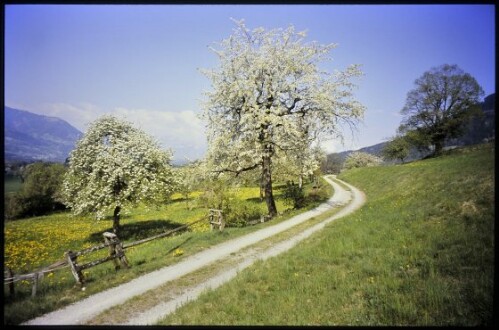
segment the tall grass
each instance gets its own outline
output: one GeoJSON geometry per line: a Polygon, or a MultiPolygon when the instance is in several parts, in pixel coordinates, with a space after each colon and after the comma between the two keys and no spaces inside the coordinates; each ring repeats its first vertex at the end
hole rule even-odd
{"type": "Polygon", "coordinates": [[[485,145],[479,147],[457,150],[442,157],[401,165],[356,169],[345,172],[339,177],[365,191],[368,200],[364,207],[352,215],[338,220],[279,257],[258,263],[242,272],[238,277],[217,290],[205,293],[196,301],[186,305],[160,322],[160,324],[245,325],[371,325],[461,326],[491,325],[493,320],[494,230],[494,145],[485,145]]]}

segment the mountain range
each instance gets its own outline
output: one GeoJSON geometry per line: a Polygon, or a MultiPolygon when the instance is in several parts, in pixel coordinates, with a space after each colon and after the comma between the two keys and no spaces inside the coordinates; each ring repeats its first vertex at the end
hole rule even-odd
{"type": "Polygon", "coordinates": [[[64,162],[74,148],[76,143],[83,135],[80,131],[65,121],[59,118],[40,115],[29,112],[8,107],[4,107],[4,157],[5,161],[22,161],[31,162],[36,161],[59,162],[64,162]]]}
{"type": "MultiPolygon", "coordinates": [[[[60,118],[35,114],[27,111],[4,107],[5,128],[4,145],[4,153],[5,161],[21,161],[30,162],[37,161],[64,162],[77,142],[83,135],[79,130],[60,118]]],[[[483,111],[482,115],[474,117],[470,122],[464,135],[458,138],[447,141],[446,146],[466,145],[479,143],[486,139],[495,138],[495,94],[488,95],[481,105],[483,111]]],[[[383,142],[356,150],[376,155],[380,155],[383,148],[387,142],[383,142]]],[[[341,163],[354,150],[349,150],[344,152],[329,154],[327,162],[341,163]]],[[[414,149],[406,160],[408,161],[421,158],[426,156],[414,149]]]]}

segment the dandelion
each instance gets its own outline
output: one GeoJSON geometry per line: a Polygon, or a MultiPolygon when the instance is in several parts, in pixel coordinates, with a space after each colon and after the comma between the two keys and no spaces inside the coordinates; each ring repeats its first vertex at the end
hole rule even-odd
{"type": "Polygon", "coordinates": [[[173,252],[173,256],[176,257],[180,256],[184,254],[184,251],[182,249],[178,248],[173,252]]]}

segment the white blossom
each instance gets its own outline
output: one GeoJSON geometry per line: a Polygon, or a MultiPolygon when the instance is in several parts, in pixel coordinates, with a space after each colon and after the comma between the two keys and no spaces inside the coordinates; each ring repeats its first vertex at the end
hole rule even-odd
{"type": "Polygon", "coordinates": [[[130,123],[111,116],[103,116],[91,124],[83,138],[77,142],[76,148],[70,153],[69,167],[63,182],[63,196],[65,204],[70,207],[74,214],[94,213],[98,219],[103,218],[107,212],[111,211],[117,206],[124,208],[132,206],[143,200],[159,202],[167,200],[172,192],[175,185],[175,179],[170,166],[171,152],[163,151],[157,142],[130,123]]]}
{"type": "Polygon", "coordinates": [[[344,71],[338,71],[333,74],[319,72],[318,65],[336,45],[320,45],[316,43],[303,43],[304,32],[295,33],[293,25],[284,30],[277,29],[268,31],[260,28],[251,31],[244,25],[244,21],[235,21],[237,25],[233,35],[219,44],[223,49],[216,51],[220,58],[220,68],[202,71],[212,80],[213,91],[207,93],[204,116],[208,123],[209,137],[209,152],[213,165],[223,168],[244,168],[259,160],[262,154],[269,151],[265,146],[269,144],[273,145],[272,154],[280,157],[285,155],[291,150],[304,151],[303,144],[309,144],[321,134],[339,134],[339,123],[353,123],[362,117],[364,109],[353,97],[354,84],[350,80],[362,74],[358,65],[352,65],[344,71]],[[308,134],[302,134],[306,126],[308,134]]]}
{"type": "Polygon", "coordinates": [[[368,153],[362,152],[354,152],[349,154],[345,161],[343,166],[345,169],[349,169],[361,167],[370,167],[379,165],[384,161],[379,157],[368,153]]]}
{"type": "MultiPolygon", "coordinates": [[[[317,166],[312,146],[322,135],[341,135],[339,125],[344,123],[354,125],[363,115],[364,107],[354,99],[352,79],[362,74],[358,65],[353,65],[342,71],[338,71],[333,74],[319,70],[318,64],[329,59],[328,54],[336,44],[322,45],[315,42],[304,43],[305,32],[295,32],[294,28],[266,30],[262,28],[250,30],[244,25],[244,21],[234,21],[237,25],[232,35],[219,44],[220,49],[214,50],[220,59],[220,65],[217,69],[201,71],[212,81],[212,91],[206,93],[207,98],[204,108],[203,117],[207,123],[209,148],[206,165],[214,171],[226,171],[238,173],[258,167],[263,168],[263,159],[273,159],[273,164],[291,164],[299,168],[296,172],[302,175],[317,166]]],[[[272,163],[267,161],[267,167],[272,163]]]]}

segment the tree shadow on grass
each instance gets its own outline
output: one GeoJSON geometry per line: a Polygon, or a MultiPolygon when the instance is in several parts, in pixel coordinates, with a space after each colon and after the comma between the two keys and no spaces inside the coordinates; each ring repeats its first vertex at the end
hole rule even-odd
{"type": "MultiPolygon", "coordinates": [[[[120,230],[118,233],[118,238],[122,241],[135,241],[166,232],[184,225],[183,223],[174,222],[169,220],[148,220],[146,221],[140,221],[132,223],[122,224],[120,226],[120,230]]],[[[94,243],[104,243],[103,234],[105,232],[114,232],[111,225],[108,229],[93,233],[88,237],[87,241],[94,243]]]]}
{"type": "Polygon", "coordinates": [[[190,240],[193,238],[191,237],[189,237],[183,241],[179,244],[173,247],[168,251],[166,253],[167,255],[171,253],[185,244],[190,240]]]}
{"type": "Polygon", "coordinates": [[[246,202],[255,203],[253,204],[258,204],[265,203],[265,199],[262,199],[262,200],[258,197],[251,197],[253,198],[249,198],[245,199],[246,202]]]}
{"type": "MultiPolygon", "coordinates": [[[[274,200],[278,200],[283,199],[283,194],[286,187],[286,185],[284,184],[276,184],[278,185],[273,185],[273,192],[274,200]]],[[[265,198],[264,196],[261,200],[260,197],[253,197],[243,200],[254,204],[258,204],[265,203],[265,198]]]]}

